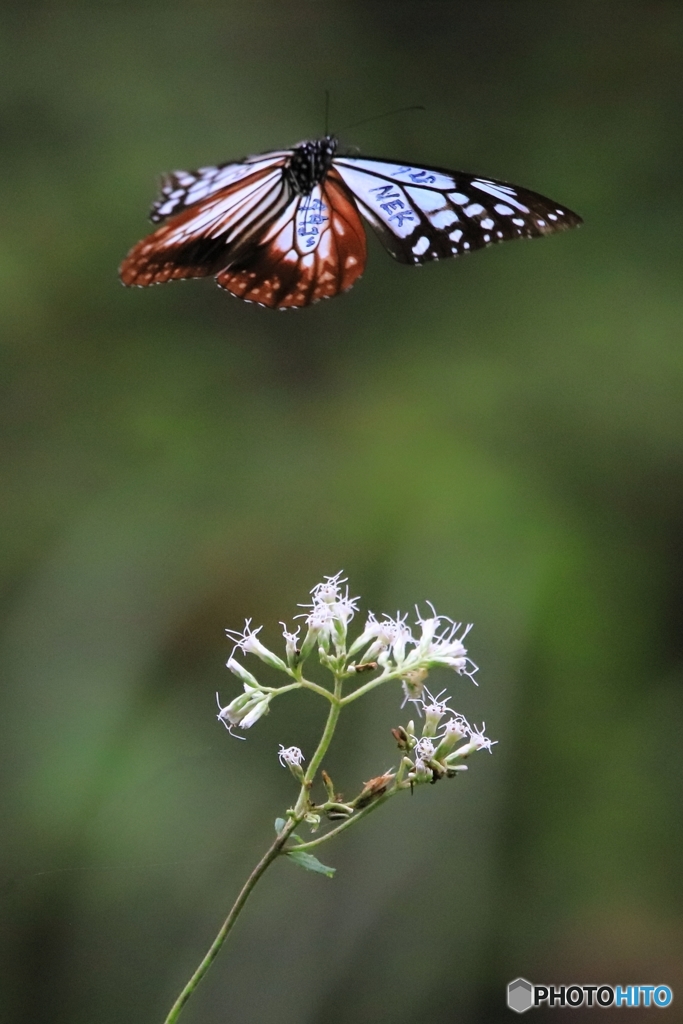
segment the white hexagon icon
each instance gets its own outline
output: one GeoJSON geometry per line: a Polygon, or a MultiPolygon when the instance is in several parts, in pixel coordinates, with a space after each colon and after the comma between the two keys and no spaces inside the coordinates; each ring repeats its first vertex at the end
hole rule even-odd
{"type": "Polygon", "coordinates": [[[530,982],[523,978],[518,978],[508,984],[507,997],[507,1004],[509,1008],[518,1013],[522,1013],[531,1008],[533,1004],[533,987],[530,982]]]}

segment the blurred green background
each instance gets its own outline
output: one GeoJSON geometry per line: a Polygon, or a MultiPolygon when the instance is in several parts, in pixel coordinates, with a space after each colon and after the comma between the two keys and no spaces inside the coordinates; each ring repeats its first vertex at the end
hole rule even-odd
{"type": "MultiPolygon", "coordinates": [[[[223,630],[252,615],[272,640],[321,576],[344,568],[365,609],[392,612],[430,598],[440,611],[476,624],[469,639],[481,686],[444,674],[455,708],[485,724],[500,745],[472,760],[468,776],[397,801],[324,852],[338,870],[334,882],[278,862],[256,892],[233,937],[183,1017],[188,1023],[502,1022],[505,984],[520,973],[533,981],[683,984],[681,874],[683,511],[683,7],[677,3],[432,2],[428,0],[195,3],[5,3],[2,11],[0,328],[3,340],[2,673],[2,1013],[13,1024],[145,1024],[160,1020],[205,949],[295,789],[276,759],[278,742],[311,750],[323,711],[313,696],[283,701],[239,744],[215,722],[214,691],[226,702],[238,691],[223,630]],[[228,160],[323,134],[324,89],[332,91],[332,129],[403,105],[423,103],[427,111],[387,117],[340,135],[363,153],[460,168],[517,182],[555,198],[585,216],[583,230],[415,270],[395,264],[372,237],[367,272],[349,294],[306,310],[279,314],[237,301],[205,281],[125,291],[115,275],[120,258],[145,231],[159,172],[228,160]]],[[[327,766],[347,793],[396,761],[389,728],[405,720],[396,689],[355,704],[327,766]]]]}

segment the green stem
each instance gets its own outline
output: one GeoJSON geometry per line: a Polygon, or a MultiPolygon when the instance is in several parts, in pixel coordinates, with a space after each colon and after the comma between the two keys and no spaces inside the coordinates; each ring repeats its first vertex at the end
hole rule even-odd
{"type": "Polygon", "coordinates": [[[331,700],[331,704],[323,733],[317,748],[310,761],[305,775],[301,790],[295,809],[295,815],[303,817],[309,805],[309,794],[314,778],[333,737],[341,709],[341,693],[342,681],[340,676],[335,676],[335,686],[333,696],[326,691],[331,700]]]}
{"type": "Polygon", "coordinates": [[[379,797],[365,808],[355,814],[323,836],[311,841],[299,844],[291,848],[299,851],[304,851],[320,845],[330,839],[334,837],[357,822],[377,808],[391,796],[398,791],[392,787],[391,791],[379,797]]]}
{"type": "Polygon", "coordinates": [[[290,819],[278,835],[269,849],[250,874],[214,941],[192,976],[179,995],[163,1024],[174,1024],[178,1019],[186,1003],[208,970],[236,921],[254,887],[271,863],[277,858],[290,834],[298,823],[296,819],[290,819]]]}
{"type": "Polygon", "coordinates": [[[302,678],[300,682],[301,686],[310,690],[324,697],[332,703],[335,701],[335,695],[333,694],[326,688],[302,678]]]}
{"type": "Polygon", "coordinates": [[[342,699],[341,704],[345,706],[379,686],[386,682],[400,677],[400,674],[396,672],[385,672],[377,678],[372,680],[353,691],[342,699]]]}
{"type": "Polygon", "coordinates": [[[302,678],[294,683],[284,685],[280,687],[263,687],[264,691],[275,696],[301,688],[306,688],[326,698],[331,702],[334,701],[334,695],[328,690],[323,687],[302,678]]]}

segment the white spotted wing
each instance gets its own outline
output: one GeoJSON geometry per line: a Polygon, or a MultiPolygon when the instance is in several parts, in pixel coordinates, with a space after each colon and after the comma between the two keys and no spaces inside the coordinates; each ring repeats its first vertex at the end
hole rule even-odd
{"type": "Polygon", "coordinates": [[[179,279],[215,275],[217,283],[240,298],[278,309],[305,306],[349,289],[362,273],[366,262],[366,237],[359,213],[367,219],[391,255],[401,262],[415,264],[460,255],[501,241],[552,234],[581,224],[581,218],[572,211],[532,191],[487,178],[434,167],[420,167],[369,157],[333,156],[337,141],[327,135],[323,140],[305,142],[290,150],[280,150],[194,171],[177,171],[163,177],[161,195],[152,207],[151,220],[164,223],[130,250],[119,270],[124,285],[144,286],[179,279]],[[328,161],[315,163],[315,154],[327,153],[328,161]]]}
{"type": "Polygon", "coordinates": [[[535,192],[492,179],[433,167],[418,167],[365,157],[344,157],[334,158],[333,168],[352,193],[361,212],[375,230],[389,253],[402,263],[419,263],[460,255],[492,244],[521,237],[543,236],[574,227],[582,222],[580,217],[567,208],[535,192]]]}

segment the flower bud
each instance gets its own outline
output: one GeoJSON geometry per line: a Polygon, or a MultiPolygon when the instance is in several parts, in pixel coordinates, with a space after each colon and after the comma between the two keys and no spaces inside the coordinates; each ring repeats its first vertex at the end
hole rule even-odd
{"type": "Polygon", "coordinates": [[[225,708],[221,708],[218,719],[224,723],[246,729],[251,727],[261,717],[269,711],[269,705],[272,695],[259,690],[249,689],[229,703],[225,708]]]}
{"type": "Polygon", "coordinates": [[[414,744],[406,729],[401,726],[391,730],[391,732],[397,742],[397,745],[400,750],[409,751],[414,744]]]}
{"type": "Polygon", "coordinates": [[[361,809],[367,806],[385,793],[393,780],[395,776],[391,773],[385,773],[364,783],[364,787],[360,794],[356,797],[352,804],[356,809],[361,809]]]}
{"type": "Polygon", "coordinates": [[[255,677],[242,665],[231,656],[225,666],[245,684],[245,688],[248,686],[255,689],[261,689],[260,685],[255,677]]]}
{"type": "Polygon", "coordinates": [[[286,665],[280,658],[263,645],[254,633],[247,637],[242,645],[243,652],[254,654],[271,667],[281,671],[286,671],[286,665]]]}
{"type": "Polygon", "coordinates": [[[306,635],[301,646],[299,661],[302,663],[306,660],[313,650],[320,634],[322,627],[321,625],[309,625],[306,635]]]}
{"type": "Polygon", "coordinates": [[[328,798],[331,802],[336,800],[336,796],[333,783],[327,772],[323,769],[321,773],[322,780],[325,787],[328,798]]]}
{"type": "Polygon", "coordinates": [[[434,776],[431,770],[422,758],[418,757],[414,764],[414,777],[416,782],[431,782],[434,776]]]}
{"type": "Polygon", "coordinates": [[[271,695],[267,695],[259,694],[254,696],[250,704],[244,709],[243,716],[237,724],[244,729],[250,728],[254,724],[263,716],[269,712],[269,708],[271,695]]]}
{"type": "Polygon", "coordinates": [[[283,628],[283,636],[285,640],[287,662],[290,668],[296,665],[300,659],[301,653],[299,647],[298,638],[301,626],[297,626],[296,631],[292,633],[288,631],[284,622],[279,623],[283,628]]]}

